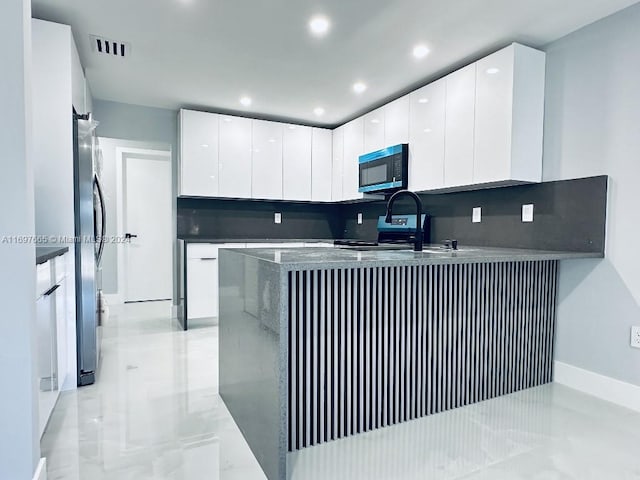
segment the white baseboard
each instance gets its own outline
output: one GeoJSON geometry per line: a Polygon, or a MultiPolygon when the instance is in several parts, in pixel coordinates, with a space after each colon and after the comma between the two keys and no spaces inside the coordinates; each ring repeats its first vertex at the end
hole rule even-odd
{"type": "Polygon", "coordinates": [[[103,295],[105,302],[109,305],[119,305],[124,304],[124,300],[122,296],[119,294],[105,294],[103,295]]]}
{"type": "Polygon", "coordinates": [[[559,361],[554,361],[554,380],[555,382],[580,391],[639,412],[640,412],[640,386],[635,385],[617,380],[613,378],[582,369],[559,361]]]}
{"type": "Polygon", "coordinates": [[[33,478],[33,480],[47,480],[46,462],[46,458],[42,457],[44,458],[40,458],[39,462],[35,471],[33,478]]]}
{"type": "Polygon", "coordinates": [[[178,305],[172,305],[171,308],[171,318],[173,319],[177,319],[178,317],[178,305]]]}

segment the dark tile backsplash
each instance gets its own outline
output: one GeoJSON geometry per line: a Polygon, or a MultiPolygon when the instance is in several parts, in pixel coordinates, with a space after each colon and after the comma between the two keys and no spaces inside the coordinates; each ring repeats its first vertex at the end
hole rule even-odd
{"type": "MultiPolygon", "coordinates": [[[[461,245],[466,245],[604,252],[607,190],[607,176],[443,194],[421,194],[425,212],[431,215],[431,242],[436,243],[448,238],[457,239],[461,245]],[[534,223],[521,223],[522,204],[534,203],[534,223]],[[470,221],[473,207],[482,207],[482,222],[474,224],[470,221]]],[[[377,236],[377,217],[385,214],[385,201],[344,204],[315,204],[307,203],[178,198],[178,238],[208,238],[212,239],[253,238],[349,238],[375,240],[377,236]],[[274,212],[282,212],[282,224],[273,224],[274,212]],[[357,213],[363,213],[363,225],[357,225],[357,213]]],[[[412,213],[415,207],[410,201],[401,200],[394,207],[394,213],[412,213]]]]}
{"type": "Polygon", "coordinates": [[[291,202],[277,202],[245,200],[178,198],[177,211],[177,230],[179,238],[242,239],[298,239],[311,238],[324,239],[341,238],[344,228],[344,222],[338,205],[291,202]],[[280,224],[274,224],[274,212],[282,213],[282,220],[280,224]]]}

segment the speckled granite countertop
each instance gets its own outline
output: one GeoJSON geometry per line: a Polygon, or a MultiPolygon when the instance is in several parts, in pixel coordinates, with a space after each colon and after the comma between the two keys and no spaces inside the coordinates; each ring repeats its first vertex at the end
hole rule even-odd
{"type": "Polygon", "coordinates": [[[425,246],[423,252],[415,252],[411,250],[357,250],[342,248],[268,248],[246,249],[225,249],[228,251],[238,253],[280,266],[286,270],[298,270],[328,268],[355,268],[412,265],[449,264],[460,263],[493,263],[500,262],[557,260],[595,258],[603,258],[603,254],[591,252],[574,252],[482,247],[462,247],[458,250],[445,250],[440,246],[425,246]]]}
{"type": "Polygon", "coordinates": [[[51,259],[64,254],[69,251],[69,247],[36,247],[36,264],[41,264],[51,259]]]}
{"type": "Polygon", "coordinates": [[[199,238],[177,238],[187,243],[210,243],[214,244],[229,243],[333,243],[335,239],[283,239],[261,238],[229,238],[225,239],[199,238]]]}

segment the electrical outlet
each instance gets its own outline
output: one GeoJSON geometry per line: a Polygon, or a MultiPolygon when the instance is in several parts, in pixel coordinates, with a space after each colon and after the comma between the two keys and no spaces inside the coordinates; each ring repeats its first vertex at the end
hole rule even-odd
{"type": "Polygon", "coordinates": [[[276,212],[275,214],[274,212],[274,223],[276,224],[280,224],[282,220],[282,215],[280,212],[276,212]]]}
{"type": "Polygon", "coordinates": [[[357,224],[360,225],[363,223],[363,215],[362,213],[358,213],[357,216],[357,224]]]}
{"type": "Polygon", "coordinates": [[[631,329],[631,347],[638,348],[640,348],[640,326],[633,326],[631,329]]]}
{"type": "Polygon", "coordinates": [[[533,222],[534,220],[534,204],[525,204],[527,205],[522,205],[522,222],[533,222]]]}
{"type": "Polygon", "coordinates": [[[482,212],[482,208],[480,207],[474,207],[472,211],[472,223],[479,223],[481,222],[482,212]]]}

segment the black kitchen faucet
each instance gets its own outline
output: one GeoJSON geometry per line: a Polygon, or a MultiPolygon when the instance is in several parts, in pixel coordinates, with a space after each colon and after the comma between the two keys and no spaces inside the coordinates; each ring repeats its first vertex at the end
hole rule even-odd
{"type": "Polygon", "coordinates": [[[422,214],[422,203],[420,197],[415,193],[408,190],[399,190],[388,199],[385,222],[388,223],[392,223],[392,208],[395,201],[402,196],[409,196],[415,201],[417,210],[416,215],[416,232],[414,242],[414,251],[421,252],[423,248],[422,214]]]}

